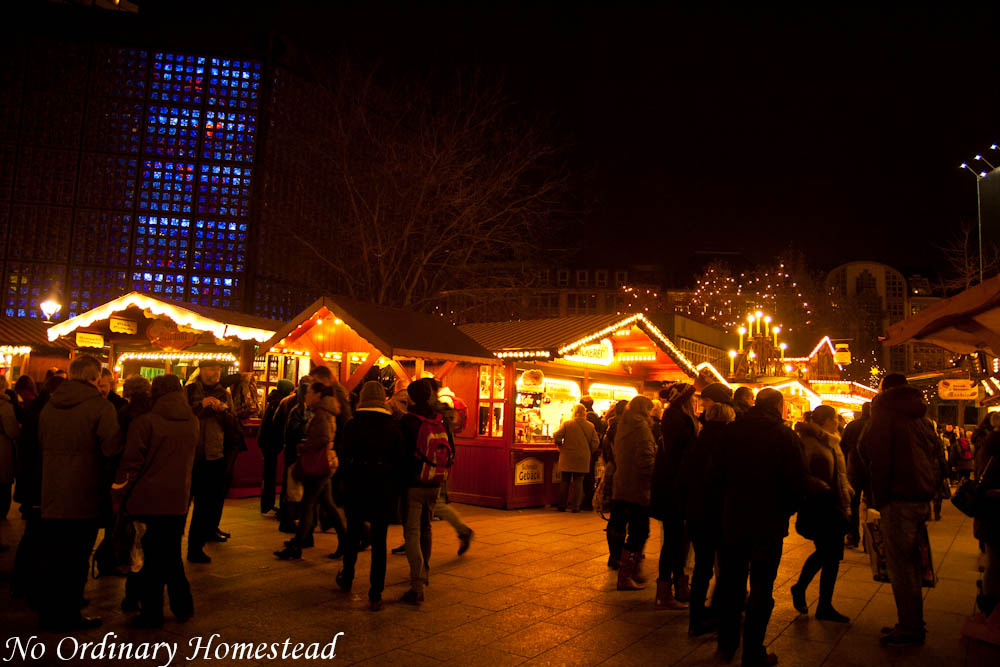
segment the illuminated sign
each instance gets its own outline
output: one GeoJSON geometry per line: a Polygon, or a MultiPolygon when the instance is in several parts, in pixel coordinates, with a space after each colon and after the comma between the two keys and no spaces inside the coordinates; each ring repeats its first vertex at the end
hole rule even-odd
{"type": "Polygon", "coordinates": [[[138,327],[137,322],[133,320],[112,316],[109,320],[109,327],[111,332],[116,333],[120,333],[133,335],[137,333],[138,327]]]}
{"type": "Polygon", "coordinates": [[[564,356],[564,359],[580,363],[592,364],[606,366],[610,365],[614,360],[614,349],[610,339],[604,338],[599,343],[584,345],[578,348],[573,354],[564,356]]]}
{"type": "Polygon", "coordinates": [[[941,380],[938,385],[938,393],[940,398],[944,400],[977,400],[979,393],[979,388],[973,380],[957,379],[949,379],[947,380],[941,380]]]}
{"type": "Polygon", "coordinates": [[[75,340],[78,347],[93,348],[104,348],[104,339],[102,335],[82,332],[76,332],[75,340]]]}
{"type": "Polygon", "coordinates": [[[531,485],[544,483],[544,463],[539,459],[532,457],[528,457],[516,463],[514,471],[515,478],[514,485],[531,485]]]}

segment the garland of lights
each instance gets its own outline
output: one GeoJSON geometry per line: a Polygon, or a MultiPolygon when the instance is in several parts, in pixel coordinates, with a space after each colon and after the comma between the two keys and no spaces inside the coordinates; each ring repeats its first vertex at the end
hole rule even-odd
{"type": "Polygon", "coordinates": [[[33,349],[29,346],[16,346],[4,345],[0,347],[0,355],[6,355],[19,356],[29,354],[33,349]]]}
{"type": "Polygon", "coordinates": [[[189,361],[195,361],[212,360],[231,363],[238,368],[239,360],[232,353],[199,353],[177,352],[125,352],[117,357],[115,369],[116,373],[122,372],[124,362],[133,360],[144,361],[164,361],[168,360],[189,361]]]}

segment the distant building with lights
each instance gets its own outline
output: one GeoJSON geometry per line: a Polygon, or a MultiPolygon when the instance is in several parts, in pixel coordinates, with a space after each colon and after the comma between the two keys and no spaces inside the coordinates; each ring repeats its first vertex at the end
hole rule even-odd
{"type": "MultiPolygon", "coordinates": [[[[852,299],[854,304],[869,315],[867,326],[872,326],[872,330],[865,330],[866,324],[863,320],[856,323],[853,337],[857,340],[885,335],[890,325],[917,313],[941,299],[933,294],[930,280],[916,274],[907,280],[900,271],[879,262],[857,261],[843,264],[835,268],[826,276],[825,287],[835,302],[839,299],[852,299]]],[[[893,372],[910,373],[937,370],[947,367],[953,355],[938,346],[920,343],[910,343],[890,348],[881,360],[883,367],[893,372]]]]}
{"type": "Polygon", "coordinates": [[[27,3],[21,10],[35,13],[19,21],[18,33],[0,47],[0,273],[3,281],[3,317],[40,318],[39,303],[55,292],[63,305],[60,317],[71,317],[135,289],[158,296],[281,319],[292,316],[315,296],[315,288],[331,271],[320,259],[301,250],[285,231],[291,223],[309,232],[326,224],[323,178],[334,178],[317,158],[311,130],[322,112],[313,84],[275,53],[273,44],[263,32],[232,30],[212,35],[161,24],[154,11],[167,12],[166,6],[128,3],[122,12],[112,3],[42,3],[27,3]]]}

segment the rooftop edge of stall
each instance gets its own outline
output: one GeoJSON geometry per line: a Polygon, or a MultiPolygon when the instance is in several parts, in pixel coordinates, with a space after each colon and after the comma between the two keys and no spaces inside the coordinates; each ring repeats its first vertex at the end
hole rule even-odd
{"type": "Polygon", "coordinates": [[[207,306],[192,304],[180,301],[168,301],[138,292],[131,292],[123,296],[50,327],[47,334],[49,340],[54,341],[79,329],[91,327],[94,323],[110,318],[113,314],[135,307],[156,316],[165,316],[179,326],[198,331],[212,333],[216,339],[236,338],[242,341],[255,341],[260,343],[273,336],[276,322],[272,320],[207,306]]]}
{"type": "Polygon", "coordinates": [[[478,363],[497,363],[495,356],[449,321],[441,316],[372,304],[341,296],[322,296],[302,311],[262,344],[262,349],[280,348],[282,342],[304,327],[311,327],[323,309],[352,329],[387,358],[406,357],[478,363]]]}
{"type": "Polygon", "coordinates": [[[693,378],[698,377],[701,370],[685,357],[681,350],[647,317],[640,312],[629,315],[614,314],[602,315],[591,315],[516,321],[466,324],[458,328],[502,359],[508,360],[545,361],[570,358],[579,349],[621,331],[628,331],[633,326],[645,333],[662,352],[673,361],[682,372],[693,378]]]}

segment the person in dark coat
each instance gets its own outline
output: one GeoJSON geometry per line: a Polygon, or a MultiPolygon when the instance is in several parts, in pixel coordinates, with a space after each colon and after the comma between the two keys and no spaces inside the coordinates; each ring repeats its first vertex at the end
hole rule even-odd
{"type": "Polygon", "coordinates": [[[644,587],[645,579],[641,573],[641,557],[649,532],[649,510],[651,486],[656,456],[657,445],[652,433],[652,402],[645,396],[636,396],[631,401],[616,431],[612,497],[613,503],[607,530],[623,537],[617,585],[617,590],[639,590],[644,587]]]}
{"type": "MultiPolygon", "coordinates": [[[[994,412],[989,414],[989,425],[992,430],[981,442],[980,457],[977,462],[976,476],[981,482],[984,498],[982,509],[978,516],[976,535],[986,546],[986,566],[982,581],[982,593],[977,600],[978,607],[985,617],[1000,615],[1000,554],[1000,413],[994,412]]],[[[991,623],[993,628],[997,627],[994,618],[991,623]]]]}
{"type": "Polygon", "coordinates": [[[797,582],[790,589],[794,607],[800,614],[807,614],[806,590],[815,575],[820,572],[819,601],[816,610],[816,619],[844,623],[851,620],[834,609],[832,602],[834,590],[844,550],[844,533],[850,513],[851,501],[854,492],[847,479],[846,464],[840,448],[836,410],[828,405],[820,405],[812,413],[812,421],[796,424],[795,430],[801,440],[806,467],[817,490],[809,492],[798,514],[796,528],[801,535],[814,542],[815,550],[804,563],[797,582]]]}
{"type": "Polygon", "coordinates": [[[123,408],[128,402],[114,391],[114,376],[111,370],[107,368],[102,368],[101,377],[98,388],[102,396],[110,402],[111,402],[117,412],[123,408]]]}
{"type": "Polygon", "coordinates": [[[287,486],[286,481],[289,470],[297,458],[297,445],[304,436],[304,419],[296,417],[293,425],[292,414],[302,415],[305,410],[304,402],[306,390],[313,381],[310,375],[300,378],[299,384],[293,392],[280,401],[275,416],[275,430],[280,429],[283,452],[282,490],[279,499],[280,503],[278,511],[279,523],[279,531],[285,533],[295,533],[299,504],[288,501],[286,494],[287,486]]]}
{"type": "Polygon", "coordinates": [[[337,584],[342,590],[349,591],[352,587],[359,546],[363,536],[365,522],[370,523],[370,540],[372,555],[368,594],[370,607],[374,611],[382,609],[382,593],[384,589],[387,553],[386,537],[388,525],[394,514],[406,469],[404,465],[402,435],[399,424],[386,406],[386,392],[379,382],[369,381],[363,385],[356,411],[352,420],[346,423],[340,438],[341,445],[339,474],[344,481],[345,508],[348,528],[343,558],[343,569],[337,576],[337,584]]]}
{"type": "Polygon", "coordinates": [[[260,502],[260,508],[261,514],[266,514],[274,508],[278,456],[282,452],[283,442],[283,423],[280,423],[278,409],[282,400],[293,392],[294,386],[292,382],[286,379],[281,379],[267,397],[258,437],[258,441],[263,461],[262,484],[260,502]]]}
{"type": "Polygon", "coordinates": [[[925,417],[927,408],[920,390],[908,385],[904,375],[890,374],[883,378],[880,394],[873,401],[871,423],[858,444],[858,456],[869,472],[871,495],[869,505],[880,512],[882,533],[885,541],[887,567],[897,607],[898,623],[892,631],[882,636],[880,641],[888,646],[901,647],[923,644],[926,633],[923,617],[922,577],[921,562],[917,547],[919,534],[923,531],[930,514],[930,505],[940,481],[940,471],[936,464],[937,435],[925,417]]]}
{"type": "Polygon", "coordinates": [[[91,555],[98,529],[103,489],[99,488],[105,462],[119,455],[122,448],[116,412],[111,404],[101,396],[98,386],[101,375],[101,364],[95,357],[79,356],[70,363],[70,381],[59,386],[43,409],[39,421],[39,438],[42,460],[41,516],[43,521],[45,589],[40,619],[43,628],[56,632],[63,632],[97,628],[102,621],[98,618],[86,618],[80,611],[91,555]]]}
{"type": "MultiPolygon", "coordinates": [[[[15,477],[15,443],[20,434],[20,425],[15,405],[17,398],[16,393],[12,402],[6,392],[7,380],[5,376],[0,375],[0,389],[4,390],[0,395],[0,521],[6,520],[12,497],[12,488],[15,477]]],[[[6,545],[0,545],[0,552],[8,550],[6,545]]]]}
{"type": "Polygon", "coordinates": [[[21,375],[14,384],[13,390],[17,397],[15,407],[19,421],[23,421],[24,415],[30,405],[37,397],[38,393],[38,389],[33,379],[27,375],[21,375]]]}
{"type": "Polygon", "coordinates": [[[858,548],[861,539],[860,530],[860,517],[859,513],[862,491],[864,487],[863,480],[852,478],[850,464],[860,438],[870,420],[871,402],[863,403],[860,418],[856,419],[847,425],[843,432],[840,444],[843,455],[849,466],[848,473],[848,479],[855,491],[852,497],[849,516],[846,546],[850,548],[858,548]]]}
{"type": "Polygon", "coordinates": [[[719,588],[717,584],[711,610],[706,610],[705,603],[719,547],[722,524],[722,490],[712,485],[709,473],[711,464],[725,449],[729,431],[728,425],[735,420],[735,411],[731,406],[720,402],[708,408],[704,414],[704,425],[694,445],[689,451],[684,463],[683,481],[687,498],[686,513],[687,532],[691,540],[695,556],[690,595],[689,634],[696,637],[716,630],[719,588]]]}
{"type": "Polygon", "coordinates": [[[123,387],[123,395],[128,403],[118,410],[118,418],[121,432],[126,441],[129,428],[133,421],[149,411],[151,407],[151,384],[149,380],[141,376],[133,376],[126,380],[123,387]]]}
{"type": "Polygon", "coordinates": [[[686,453],[693,445],[701,426],[695,414],[693,402],[695,389],[691,384],[679,382],[671,385],[660,392],[660,398],[669,404],[661,422],[662,444],[657,454],[652,485],[650,515],[661,520],[663,534],[657,583],[656,607],[660,609],[675,609],[674,600],[684,603],[689,599],[689,581],[684,569],[689,548],[689,543],[684,526],[685,509],[682,484],[680,479],[682,464],[686,453]]]}
{"type": "Polygon", "coordinates": [[[181,544],[190,496],[192,470],[200,426],[189,405],[178,376],[167,374],[154,378],[151,387],[151,410],[136,418],[129,429],[126,445],[113,488],[128,515],[147,526],[142,541],[144,561],[139,577],[140,614],[132,620],[132,626],[144,628],[162,627],[163,623],[163,591],[166,586],[171,610],[179,621],[184,622],[194,614],[193,600],[183,565],[181,544]]]}
{"type": "Polygon", "coordinates": [[[39,415],[53,393],[66,379],[58,376],[53,376],[45,382],[37,397],[28,406],[24,413],[20,434],[16,444],[16,480],[13,499],[20,504],[20,511],[26,525],[18,546],[11,578],[11,595],[15,598],[27,597],[30,608],[37,609],[41,588],[39,576],[42,556],[41,509],[41,450],[38,437],[39,415]]]}
{"type": "Polygon", "coordinates": [[[719,552],[721,609],[718,615],[718,649],[723,658],[731,660],[740,644],[740,618],[746,598],[746,616],[743,629],[743,666],[775,664],[778,659],[765,651],[764,638],[774,604],[773,588],[791,515],[797,511],[804,495],[807,474],[798,437],[783,422],[783,396],[777,390],[765,388],[758,393],[755,404],[742,419],[733,423],[720,456],[712,459],[710,474],[712,483],[723,489],[721,543],[719,552]],[[749,574],[750,591],[748,599],[745,592],[749,574]]]}
{"type": "Polygon", "coordinates": [[[733,395],[733,405],[737,420],[742,419],[754,404],[754,398],[753,391],[748,387],[743,386],[736,389],[733,395]]]}

